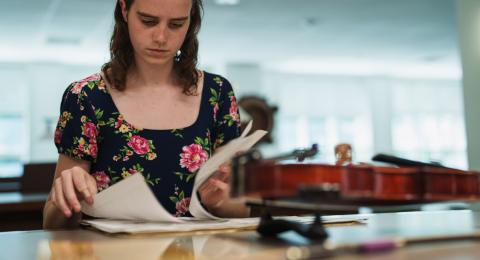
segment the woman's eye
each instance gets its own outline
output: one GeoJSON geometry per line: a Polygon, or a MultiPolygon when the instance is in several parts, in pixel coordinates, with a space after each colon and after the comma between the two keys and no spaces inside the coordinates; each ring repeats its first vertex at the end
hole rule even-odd
{"type": "Polygon", "coordinates": [[[183,23],[172,23],[171,22],[170,27],[175,29],[178,28],[182,27],[183,25],[183,23]]]}
{"type": "Polygon", "coordinates": [[[156,21],[152,20],[142,20],[142,23],[148,26],[151,26],[156,25],[156,21]]]}

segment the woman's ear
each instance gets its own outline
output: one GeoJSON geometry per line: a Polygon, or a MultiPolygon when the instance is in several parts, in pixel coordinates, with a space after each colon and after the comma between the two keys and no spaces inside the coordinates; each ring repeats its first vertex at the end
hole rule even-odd
{"type": "Polygon", "coordinates": [[[127,13],[128,13],[127,10],[125,0],[119,0],[120,5],[122,13],[123,18],[126,23],[128,21],[127,16],[128,18],[127,13]]]}

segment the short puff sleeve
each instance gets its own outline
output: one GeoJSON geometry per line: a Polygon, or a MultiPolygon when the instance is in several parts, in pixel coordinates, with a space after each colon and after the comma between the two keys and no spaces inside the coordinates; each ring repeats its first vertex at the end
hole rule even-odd
{"type": "Polygon", "coordinates": [[[82,82],[73,82],[66,90],[63,95],[60,110],[59,120],[55,130],[54,141],[59,153],[64,154],[72,158],[85,160],[93,162],[97,158],[98,150],[97,144],[99,131],[95,109],[89,101],[82,82]]]}
{"type": "Polygon", "coordinates": [[[214,150],[222,145],[227,143],[231,140],[237,138],[240,134],[240,116],[235,95],[232,87],[229,81],[221,77],[217,76],[213,79],[219,85],[218,98],[218,102],[216,106],[214,106],[214,122],[215,120],[213,135],[212,134],[213,146],[213,150],[214,150]]]}

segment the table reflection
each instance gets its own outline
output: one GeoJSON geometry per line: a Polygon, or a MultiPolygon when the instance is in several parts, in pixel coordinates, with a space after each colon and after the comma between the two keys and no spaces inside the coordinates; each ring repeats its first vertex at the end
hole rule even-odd
{"type": "Polygon", "coordinates": [[[222,258],[231,259],[246,259],[252,257],[252,251],[255,251],[255,245],[246,241],[233,240],[220,236],[183,236],[174,238],[138,238],[120,239],[97,241],[75,241],[59,240],[41,241],[38,248],[38,260],[77,259],[143,259],[147,260],[152,259],[176,259],[180,260],[201,259],[218,259],[222,258]]]}

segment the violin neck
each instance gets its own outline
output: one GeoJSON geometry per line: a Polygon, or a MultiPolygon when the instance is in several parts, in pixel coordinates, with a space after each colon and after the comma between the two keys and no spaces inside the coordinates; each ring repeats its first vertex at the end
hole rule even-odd
{"type": "Polygon", "coordinates": [[[399,166],[416,167],[420,167],[424,166],[428,167],[447,168],[449,168],[437,163],[429,163],[418,161],[411,160],[394,156],[390,155],[382,154],[376,154],[371,160],[381,162],[393,164],[399,166]]]}

